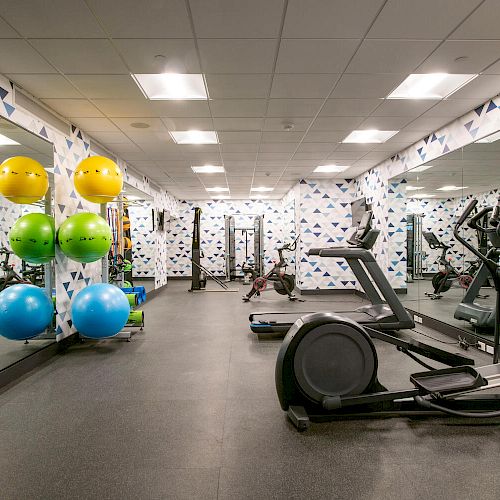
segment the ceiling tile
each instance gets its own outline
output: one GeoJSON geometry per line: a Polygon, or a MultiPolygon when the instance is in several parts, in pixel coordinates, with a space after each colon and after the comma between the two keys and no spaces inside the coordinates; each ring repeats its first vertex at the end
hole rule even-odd
{"type": "Polygon", "coordinates": [[[406,99],[388,99],[382,101],[379,107],[373,112],[373,116],[380,116],[405,117],[414,118],[420,115],[432,107],[436,105],[437,101],[436,100],[406,99]]]}
{"type": "Polygon", "coordinates": [[[384,7],[368,33],[367,38],[431,39],[444,39],[482,0],[421,0],[417,2],[413,0],[389,0],[384,7]]]}
{"type": "Polygon", "coordinates": [[[311,118],[295,118],[291,119],[279,118],[266,118],[264,125],[264,130],[269,131],[284,131],[284,127],[288,125],[292,125],[295,132],[306,131],[311,122],[311,118]]]}
{"type": "Polygon", "coordinates": [[[405,79],[406,75],[386,74],[344,74],[341,78],[336,88],[330,97],[333,98],[357,98],[361,96],[364,98],[384,98],[405,79]]]}
{"type": "Polygon", "coordinates": [[[366,129],[389,130],[400,130],[410,122],[413,119],[409,117],[400,117],[378,116],[370,116],[363,121],[360,126],[360,129],[366,129]]]}
{"type": "Polygon", "coordinates": [[[115,131],[105,132],[106,131],[99,132],[95,131],[91,134],[93,138],[105,144],[131,144],[131,140],[123,133],[119,131],[115,131]]]}
{"type": "Polygon", "coordinates": [[[100,0],[86,0],[112,38],[128,38],[132,31],[135,37],[140,38],[190,38],[192,34],[186,7],[184,0],[148,0],[146,9],[144,4],[135,0],[108,0],[104,2],[100,0]]]}
{"type": "Polygon", "coordinates": [[[75,118],[72,123],[77,126],[86,132],[118,132],[119,130],[117,126],[112,123],[109,119],[105,118],[75,118]]]}
{"type": "Polygon", "coordinates": [[[20,36],[13,28],[2,19],[0,17],[0,38],[19,38],[20,36]]]}
{"type": "Polygon", "coordinates": [[[262,99],[249,99],[245,100],[241,99],[229,99],[217,100],[210,101],[210,107],[212,111],[212,115],[215,117],[262,117],[265,115],[266,107],[266,101],[262,99]]]}
{"type": "Polygon", "coordinates": [[[362,123],[363,119],[362,117],[330,117],[324,116],[316,118],[310,130],[313,131],[343,130],[352,130],[362,123]]]}
{"type": "Polygon", "coordinates": [[[332,151],[333,149],[332,145],[327,143],[301,143],[298,147],[297,152],[303,152],[301,153],[312,152],[317,152],[315,153],[321,152],[325,154],[326,154],[332,151]]]}
{"type": "Polygon", "coordinates": [[[134,39],[116,39],[112,41],[121,54],[132,73],[162,73],[166,72],[189,73],[201,73],[199,61],[193,39],[134,39]]]}
{"type": "Polygon", "coordinates": [[[489,74],[498,75],[500,74],[500,60],[499,60],[484,71],[485,74],[489,74]]]}
{"type": "Polygon", "coordinates": [[[203,72],[208,73],[272,73],[274,58],[275,47],[276,43],[275,40],[265,39],[248,39],[244,40],[234,39],[199,39],[198,42],[203,72]]]}
{"type": "Polygon", "coordinates": [[[222,156],[225,164],[226,161],[230,162],[231,161],[255,161],[256,155],[258,153],[252,152],[233,152],[235,153],[224,152],[222,156]]]}
{"type": "Polygon", "coordinates": [[[367,153],[364,151],[336,151],[332,153],[326,158],[329,160],[342,161],[349,165],[351,164],[353,160],[357,160],[363,157],[367,153]]]}
{"type": "Polygon", "coordinates": [[[481,75],[452,95],[450,99],[474,99],[483,98],[483,101],[500,93],[500,75],[481,75]]]}
{"type": "Polygon", "coordinates": [[[285,161],[291,158],[292,153],[290,152],[259,152],[258,157],[258,162],[270,160],[285,161]]]}
{"type": "Polygon", "coordinates": [[[139,145],[147,147],[152,144],[157,144],[161,143],[161,147],[165,150],[176,152],[182,152],[182,146],[176,145],[167,131],[156,131],[127,129],[125,132],[128,137],[139,145]]]}
{"type": "Polygon", "coordinates": [[[98,39],[33,39],[31,42],[37,50],[61,71],[65,73],[82,74],[90,73],[95,74],[128,74],[127,69],[114,49],[108,40],[98,39]]]}
{"type": "Polygon", "coordinates": [[[290,0],[288,6],[283,32],[283,38],[359,38],[363,36],[383,3],[383,0],[345,0],[290,0]]]}
{"type": "Polygon", "coordinates": [[[247,143],[258,143],[260,139],[260,132],[249,131],[245,132],[226,131],[218,133],[220,143],[240,143],[238,144],[247,143]]]}
{"type": "Polygon", "coordinates": [[[88,98],[102,98],[137,99],[144,98],[137,85],[129,75],[67,75],[68,79],[88,98]]]}
{"type": "Polygon", "coordinates": [[[256,153],[259,149],[259,143],[247,144],[241,144],[225,143],[227,144],[222,143],[220,146],[223,153],[230,152],[251,152],[256,153]]]}
{"type": "Polygon", "coordinates": [[[318,112],[323,101],[322,99],[270,99],[268,105],[267,116],[272,117],[313,117],[318,112]]]}
{"type": "Polygon", "coordinates": [[[266,131],[262,133],[262,142],[265,143],[290,142],[298,142],[302,138],[303,134],[302,132],[280,132],[266,131]]]}
{"type": "Polygon", "coordinates": [[[307,152],[297,153],[293,156],[293,160],[304,160],[319,161],[324,159],[327,155],[327,153],[323,152],[319,151],[321,152],[307,152]]]}
{"type": "Polygon", "coordinates": [[[400,40],[364,40],[360,48],[350,63],[346,71],[348,73],[412,73],[415,68],[424,61],[440,42],[436,41],[400,40]]]}
{"type": "Polygon", "coordinates": [[[334,144],[339,142],[346,137],[347,133],[340,131],[309,131],[304,138],[302,142],[323,143],[328,143],[332,144],[332,149],[334,144]]]}
{"type": "Polygon", "coordinates": [[[152,101],[152,106],[155,112],[160,114],[156,116],[172,118],[210,117],[210,112],[207,101],[174,100],[170,101],[152,101]]]}
{"type": "MultiPolygon", "coordinates": [[[[420,140],[425,135],[421,132],[417,131],[410,131],[406,129],[400,132],[388,140],[385,144],[400,143],[405,143],[409,142],[412,144],[420,140]]],[[[371,146],[377,146],[376,144],[371,146]]],[[[403,147],[400,149],[404,149],[403,147]]]]}
{"type": "Polygon", "coordinates": [[[239,131],[250,130],[255,130],[259,131],[263,128],[264,118],[250,118],[246,117],[244,118],[214,118],[213,120],[215,128],[218,131],[241,130],[239,131]]]}
{"type": "Polygon", "coordinates": [[[103,115],[99,110],[86,99],[41,99],[45,104],[53,109],[64,117],[68,118],[77,117],[102,117],[103,115]]]}
{"type": "Polygon", "coordinates": [[[381,99],[366,99],[362,98],[356,99],[347,99],[337,98],[335,99],[328,99],[322,109],[319,116],[360,116],[362,117],[367,116],[381,104],[381,99]]]}
{"type": "Polygon", "coordinates": [[[263,153],[269,152],[286,153],[290,153],[294,152],[298,144],[296,143],[266,143],[264,144],[260,144],[260,148],[259,151],[263,153]]]}
{"type": "Polygon", "coordinates": [[[205,0],[190,0],[196,36],[200,38],[276,38],[279,33],[283,10],[284,0],[254,0],[250,2],[246,0],[213,0],[209,2],[205,0]]]}
{"type": "Polygon", "coordinates": [[[109,147],[112,151],[118,155],[125,153],[141,153],[142,149],[135,144],[131,142],[125,143],[108,143],[103,141],[103,143],[109,147]]]}
{"type": "Polygon", "coordinates": [[[414,131],[421,132],[431,132],[437,130],[446,124],[448,120],[442,117],[428,117],[424,115],[418,118],[404,128],[404,132],[414,131]]]}
{"type": "Polygon", "coordinates": [[[6,75],[15,83],[26,90],[34,96],[40,99],[45,98],[83,98],[82,94],[62,76],[57,74],[14,74],[12,75],[6,75]]]}
{"type": "Polygon", "coordinates": [[[92,14],[85,4],[79,0],[53,0],[49,2],[41,0],[32,0],[28,2],[18,1],[1,2],[0,15],[25,37],[30,38],[101,38],[105,36],[92,14]]]}
{"type": "Polygon", "coordinates": [[[378,162],[380,162],[388,158],[388,153],[383,151],[374,151],[366,154],[362,159],[363,160],[374,160],[378,162]]]}
{"type": "Polygon", "coordinates": [[[180,131],[187,130],[214,130],[214,126],[212,118],[206,117],[202,117],[198,118],[162,118],[162,122],[167,129],[171,131],[180,130],[180,131]]]}
{"type": "Polygon", "coordinates": [[[132,100],[128,99],[97,99],[92,102],[106,115],[110,117],[147,117],[160,116],[154,109],[151,102],[144,98],[132,100]]]}
{"type": "Polygon", "coordinates": [[[274,77],[271,92],[271,98],[326,98],[339,77],[337,74],[276,74],[274,77]]]}
{"type": "Polygon", "coordinates": [[[420,73],[440,72],[472,74],[479,73],[499,58],[500,50],[500,40],[490,40],[484,41],[470,40],[466,41],[452,40],[444,42],[423,64],[419,66],[415,72],[420,73]],[[462,57],[466,59],[455,60],[462,57]]]}
{"type": "Polygon", "coordinates": [[[206,78],[209,95],[211,99],[228,98],[266,98],[270,88],[272,75],[263,74],[206,74],[206,78]]]}
{"type": "MultiPolygon", "coordinates": [[[[430,116],[443,117],[456,118],[465,114],[475,108],[477,104],[477,100],[471,99],[449,99],[438,102],[433,108],[426,112],[424,116],[430,116]]],[[[497,89],[500,91],[500,88],[497,89]]]]}
{"type": "Polygon", "coordinates": [[[18,39],[2,39],[0,46],[0,72],[5,74],[10,73],[56,73],[56,70],[35,51],[26,41],[18,39]]]}
{"type": "Polygon", "coordinates": [[[160,118],[141,117],[132,119],[128,118],[113,118],[113,123],[117,126],[123,131],[139,132],[141,131],[146,133],[157,132],[161,132],[166,130],[164,124],[160,118]],[[140,123],[149,125],[149,127],[144,129],[138,128],[131,125],[134,123],[140,123]]]}
{"type": "Polygon", "coordinates": [[[276,69],[276,73],[343,73],[347,63],[354,53],[359,41],[352,39],[284,39],[281,41],[276,69]]]}
{"type": "Polygon", "coordinates": [[[486,0],[483,4],[454,31],[450,38],[463,40],[466,39],[474,39],[478,40],[483,39],[499,39],[499,19],[498,0],[486,0]]]}

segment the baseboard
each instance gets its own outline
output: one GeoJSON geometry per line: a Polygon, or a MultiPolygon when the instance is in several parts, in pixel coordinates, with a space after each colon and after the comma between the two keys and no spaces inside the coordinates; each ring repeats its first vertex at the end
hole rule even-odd
{"type": "Polygon", "coordinates": [[[303,290],[299,289],[301,295],[326,295],[349,294],[356,294],[357,290],[353,289],[347,289],[343,290],[339,289],[307,289],[303,290]]]}
{"type": "Polygon", "coordinates": [[[58,354],[62,353],[70,346],[78,341],[78,334],[75,333],[59,342],[54,341],[54,343],[48,345],[18,361],[0,370],[0,390],[6,390],[29,374],[31,371],[40,366],[58,354]]]}
{"type": "Polygon", "coordinates": [[[164,289],[167,287],[167,284],[165,284],[158,288],[156,288],[146,293],[146,300],[150,300],[154,298],[157,295],[164,289]]]}

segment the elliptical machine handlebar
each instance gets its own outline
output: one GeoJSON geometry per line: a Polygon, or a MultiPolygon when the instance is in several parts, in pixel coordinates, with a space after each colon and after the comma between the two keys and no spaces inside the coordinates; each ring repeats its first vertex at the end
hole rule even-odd
{"type": "Polygon", "coordinates": [[[278,249],[278,252],[283,251],[295,251],[297,246],[297,242],[299,238],[300,237],[296,237],[294,241],[291,243],[287,243],[278,249]]]}

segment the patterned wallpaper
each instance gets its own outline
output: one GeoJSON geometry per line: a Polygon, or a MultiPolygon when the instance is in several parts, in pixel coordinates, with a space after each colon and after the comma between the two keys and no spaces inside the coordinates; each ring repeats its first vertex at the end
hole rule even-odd
{"type": "Polygon", "coordinates": [[[137,201],[129,205],[128,209],[131,226],[131,237],[133,245],[133,277],[140,278],[146,277],[149,278],[154,278],[155,274],[155,244],[156,236],[153,230],[153,223],[152,214],[153,204],[145,200],[143,201],[137,201]]]}

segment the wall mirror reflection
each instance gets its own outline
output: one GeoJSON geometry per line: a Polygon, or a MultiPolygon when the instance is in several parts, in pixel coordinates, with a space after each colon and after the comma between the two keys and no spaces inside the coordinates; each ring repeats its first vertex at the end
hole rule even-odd
{"type": "Polygon", "coordinates": [[[0,317],[0,371],[55,342],[55,301],[54,248],[53,198],[54,186],[53,163],[53,147],[51,143],[2,118],[0,123],[0,302],[2,306],[0,317]]]}
{"type": "MultiPolygon", "coordinates": [[[[416,312],[443,322],[468,334],[467,338],[488,343],[492,342],[495,317],[495,292],[488,272],[479,258],[455,237],[454,232],[460,216],[470,201],[476,199],[478,203],[473,213],[477,213],[484,207],[495,207],[500,193],[500,133],[496,133],[399,176],[398,180],[405,183],[407,214],[407,294],[405,301],[408,308],[416,312]]],[[[488,254],[498,260],[498,237],[469,227],[467,221],[458,229],[458,235],[484,255],[488,254]]],[[[489,219],[487,215],[480,223],[488,228],[489,219]]]]}
{"type": "Polygon", "coordinates": [[[131,288],[144,287],[147,293],[155,288],[155,250],[156,246],[155,217],[153,210],[153,198],[149,195],[132,186],[125,183],[121,197],[107,206],[107,219],[112,229],[113,241],[108,261],[108,273],[110,282],[122,288],[131,288]]]}

